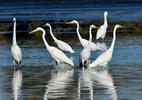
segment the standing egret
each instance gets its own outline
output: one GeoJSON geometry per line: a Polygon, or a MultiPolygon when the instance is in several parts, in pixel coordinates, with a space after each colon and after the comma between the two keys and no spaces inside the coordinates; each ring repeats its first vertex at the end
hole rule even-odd
{"type": "Polygon", "coordinates": [[[51,25],[48,23],[47,23],[43,26],[48,26],[50,29],[50,33],[55,43],[57,44],[58,48],[64,51],[71,52],[69,53],[74,53],[74,51],[70,45],[69,45],[65,42],[57,39],[53,34],[51,25]]]}
{"type": "Polygon", "coordinates": [[[17,44],[16,39],[16,18],[13,18],[14,23],[13,34],[13,42],[11,48],[11,53],[13,60],[14,64],[20,64],[22,60],[22,55],[21,50],[17,44]]]}
{"type": "MultiPolygon", "coordinates": [[[[79,32],[79,25],[78,21],[75,20],[71,21],[65,24],[71,24],[75,23],[77,26],[77,34],[80,41],[83,47],[87,47],[88,46],[88,42],[90,41],[87,40],[82,38],[79,32]]],[[[95,43],[91,42],[90,45],[90,50],[93,51],[100,50],[102,49],[98,47],[95,43]]]]}
{"type": "Polygon", "coordinates": [[[107,31],[108,26],[107,22],[107,18],[108,14],[106,10],[104,13],[104,24],[101,26],[100,27],[97,32],[96,37],[96,39],[100,39],[98,38],[104,39],[107,31]]]}
{"type": "Polygon", "coordinates": [[[90,46],[92,39],[92,33],[91,32],[93,28],[98,28],[94,25],[90,25],[89,32],[89,40],[88,45],[84,47],[84,48],[81,52],[80,54],[81,58],[81,63],[84,67],[88,67],[84,64],[86,63],[88,65],[89,64],[90,52],[90,46]]]}
{"type": "Polygon", "coordinates": [[[118,28],[122,28],[125,26],[115,25],[113,32],[113,38],[110,48],[100,55],[96,60],[91,63],[89,67],[91,68],[92,67],[101,66],[105,67],[109,62],[112,58],[113,51],[115,43],[116,37],[116,31],[118,28]]]}
{"type": "Polygon", "coordinates": [[[40,27],[37,28],[29,33],[30,34],[34,32],[41,31],[42,31],[43,35],[42,33],[42,38],[46,47],[48,51],[52,57],[57,63],[59,65],[60,62],[63,62],[68,64],[72,66],[74,66],[73,62],[71,62],[73,61],[69,59],[62,51],[57,48],[53,46],[49,46],[49,45],[46,40],[45,37],[46,33],[44,29],[40,27]]]}

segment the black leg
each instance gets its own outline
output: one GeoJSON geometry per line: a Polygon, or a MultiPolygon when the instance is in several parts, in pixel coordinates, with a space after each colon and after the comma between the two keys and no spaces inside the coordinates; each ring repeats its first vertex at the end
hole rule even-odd
{"type": "Polygon", "coordinates": [[[79,59],[79,64],[80,62],[79,67],[82,68],[83,66],[82,61],[83,60],[79,59]]]}
{"type": "Polygon", "coordinates": [[[84,61],[84,68],[87,68],[88,66],[88,61],[84,61]]]}

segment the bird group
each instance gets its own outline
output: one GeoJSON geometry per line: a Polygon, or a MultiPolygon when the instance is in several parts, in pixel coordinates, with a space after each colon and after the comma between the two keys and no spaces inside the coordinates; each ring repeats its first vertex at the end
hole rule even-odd
{"type": "MultiPolygon", "coordinates": [[[[99,66],[105,67],[109,62],[111,60],[115,43],[116,37],[116,31],[118,28],[122,28],[125,26],[115,25],[113,32],[113,39],[110,48],[106,50],[92,62],[90,63],[89,59],[91,54],[89,53],[92,51],[101,50],[102,52],[102,48],[98,46],[93,42],[92,41],[92,34],[91,32],[93,28],[95,29],[99,29],[97,30],[96,39],[104,39],[107,31],[108,26],[107,19],[108,14],[106,10],[104,13],[104,24],[99,27],[99,28],[94,25],[90,25],[89,32],[89,40],[83,39],[80,34],[79,31],[79,24],[77,20],[74,20],[67,23],[65,24],[76,24],[77,26],[76,30],[77,34],[78,37],[80,42],[83,47],[83,49],[80,53],[81,66],[85,67],[90,68],[94,67],[99,66]]],[[[44,29],[42,27],[38,27],[34,30],[28,33],[30,34],[34,33],[38,31],[41,31],[42,33],[42,38],[46,48],[48,49],[46,50],[50,53],[51,57],[57,62],[58,66],[60,62],[68,64],[72,66],[74,66],[74,65],[73,61],[62,51],[73,53],[75,53],[75,52],[70,45],[65,42],[60,40],[55,37],[52,31],[52,28],[50,24],[48,23],[47,23],[43,26],[48,26],[50,29],[50,33],[52,37],[58,48],[57,48],[54,46],[50,46],[47,42],[45,38],[46,33],[44,29]]],[[[16,41],[16,18],[13,18],[14,23],[13,34],[13,42],[11,48],[11,53],[13,60],[14,64],[20,64],[22,60],[22,54],[21,50],[17,44],[16,41]]]]}

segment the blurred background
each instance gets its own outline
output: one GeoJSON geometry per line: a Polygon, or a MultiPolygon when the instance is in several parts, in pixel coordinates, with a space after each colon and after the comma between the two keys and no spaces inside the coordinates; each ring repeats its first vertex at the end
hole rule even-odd
{"type": "MultiPolygon", "coordinates": [[[[26,33],[30,31],[38,26],[47,22],[54,25],[53,26],[54,28],[58,27],[57,31],[55,28],[55,33],[62,33],[66,32],[66,29],[62,29],[59,27],[71,27],[63,25],[68,21],[75,19],[79,21],[83,28],[82,30],[87,31],[87,27],[89,27],[86,25],[94,24],[99,26],[104,23],[103,22],[103,15],[104,11],[108,11],[109,15],[108,17],[109,29],[110,29],[114,28],[110,25],[119,23],[123,24],[127,24],[128,28],[127,29],[129,32],[137,34],[141,34],[141,30],[140,30],[142,19],[142,1],[140,0],[88,0],[74,0],[70,1],[64,0],[51,0],[53,1],[47,0],[30,0],[25,2],[24,0],[19,2],[18,0],[2,0],[0,4],[0,22],[1,20],[0,27],[0,34],[3,34],[12,33],[12,28],[13,24],[12,22],[12,18],[15,17],[17,18],[17,35],[21,34],[28,35],[24,33],[26,33]]],[[[1,36],[0,36],[1,39],[3,37],[1,36]]]]}

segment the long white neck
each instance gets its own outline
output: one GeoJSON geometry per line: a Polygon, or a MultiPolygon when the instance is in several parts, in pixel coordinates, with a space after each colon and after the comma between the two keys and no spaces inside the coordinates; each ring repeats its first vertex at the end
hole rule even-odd
{"type": "Polygon", "coordinates": [[[48,25],[50,29],[50,33],[52,37],[54,40],[55,41],[58,39],[53,35],[52,28],[50,25],[48,25]]]}
{"type": "Polygon", "coordinates": [[[89,32],[89,44],[88,42],[89,47],[89,49],[91,44],[92,38],[92,27],[90,25],[89,32]]]}
{"type": "Polygon", "coordinates": [[[80,41],[81,41],[82,38],[79,32],[79,23],[77,22],[75,22],[77,26],[77,34],[80,41]]]}
{"type": "Polygon", "coordinates": [[[43,32],[42,37],[42,38],[47,49],[49,50],[50,47],[45,38],[46,33],[44,29],[43,28],[39,29],[43,32]]]}
{"type": "Polygon", "coordinates": [[[13,34],[13,45],[17,45],[16,40],[16,21],[14,21],[13,34]]]}
{"type": "Polygon", "coordinates": [[[104,16],[104,25],[108,27],[107,20],[107,16],[105,14],[104,16]]]}
{"type": "Polygon", "coordinates": [[[116,38],[116,33],[117,27],[115,27],[113,31],[113,38],[110,49],[112,49],[113,51],[114,47],[116,38]]]}

